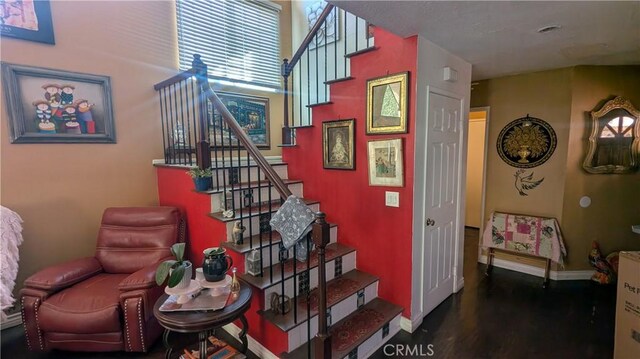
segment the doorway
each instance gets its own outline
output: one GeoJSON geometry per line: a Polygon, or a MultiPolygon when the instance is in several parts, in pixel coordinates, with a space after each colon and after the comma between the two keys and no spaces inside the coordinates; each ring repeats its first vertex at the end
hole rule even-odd
{"type": "Polygon", "coordinates": [[[465,227],[469,227],[479,229],[482,227],[484,218],[484,201],[485,175],[488,134],[488,119],[489,111],[488,107],[470,109],[469,116],[468,139],[466,173],[466,191],[465,214],[465,227]]]}

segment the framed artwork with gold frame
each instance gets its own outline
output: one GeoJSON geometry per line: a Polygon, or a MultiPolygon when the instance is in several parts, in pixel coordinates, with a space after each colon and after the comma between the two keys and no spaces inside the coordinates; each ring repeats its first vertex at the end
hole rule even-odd
{"type": "Polygon", "coordinates": [[[323,122],[323,168],[330,169],[355,170],[355,152],[354,129],[355,119],[344,120],[330,121],[323,122]]]}
{"type": "Polygon", "coordinates": [[[395,139],[368,141],[368,158],[369,186],[375,186],[404,187],[403,150],[402,145],[402,138],[395,139]]]}
{"type": "Polygon", "coordinates": [[[367,80],[367,109],[366,134],[386,134],[407,133],[408,97],[408,90],[409,72],[405,72],[367,80]]]}

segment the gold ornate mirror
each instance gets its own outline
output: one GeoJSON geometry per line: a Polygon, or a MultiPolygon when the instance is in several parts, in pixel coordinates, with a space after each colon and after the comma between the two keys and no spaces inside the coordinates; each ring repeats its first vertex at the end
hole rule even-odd
{"type": "Polygon", "coordinates": [[[640,143],[640,112],[625,98],[619,96],[614,99],[606,102],[600,110],[591,112],[592,126],[591,134],[589,138],[589,149],[582,167],[589,173],[602,174],[613,174],[630,173],[636,171],[638,166],[640,143]]]}

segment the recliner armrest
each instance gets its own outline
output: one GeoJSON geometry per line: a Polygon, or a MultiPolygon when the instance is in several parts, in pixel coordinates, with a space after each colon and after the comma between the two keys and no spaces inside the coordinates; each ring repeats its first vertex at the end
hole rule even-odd
{"type": "Polygon", "coordinates": [[[128,291],[151,288],[157,286],[155,279],[155,275],[157,267],[162,262],[159,262],[154,264],[147,266],[131,274],[121,281],[117,288],[121,291],[128,291]]]}
{"type": "Polygon", "coordinates": [[[26,287],[43,290],[49,292],[55,292],[75,284],[93,276],[103,271],[102,267],[95,257],[87,257],[48,267],[34,274],[25,280],[24,285],[26,287]]]}

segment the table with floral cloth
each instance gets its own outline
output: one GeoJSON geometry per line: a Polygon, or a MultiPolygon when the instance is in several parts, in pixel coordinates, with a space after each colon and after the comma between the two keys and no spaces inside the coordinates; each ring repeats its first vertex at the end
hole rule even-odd
{"type": "Polygon", "coordinates": [[[547,260],[545,271],[545,287],[548,282],[550,260],[563,266],[563,259],[566,255],[566,251],[558,224],[555,218],[540,217],[525,215],[493,212],[486,225],[482,242],[483,246],[489,249],[487,265],[487,273],[490,273],[495,249],[520,253],[532,256],[541,257],[547,260]]]}

